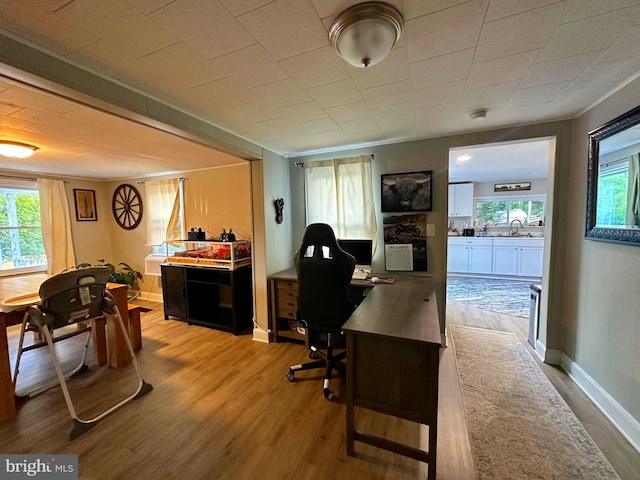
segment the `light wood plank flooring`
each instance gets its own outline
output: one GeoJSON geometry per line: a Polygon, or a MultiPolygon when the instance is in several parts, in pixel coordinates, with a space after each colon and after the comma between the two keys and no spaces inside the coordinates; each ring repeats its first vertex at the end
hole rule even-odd
{"type": "MultiPolygon", "coordinates": [[[[238,336],[162,318],[162,304],[139,302],[154,310],[142,314],[143,347],[138,356],[147,381],[153,385],[155,390],[102,420],[98,426],[72,442],[67,441],[70,420],[59,388],[20,403],[18,419],[0,425],[0,451],[4,453],[79,453],[80,478],[93,479],[288,479],[426,479],[426,467],[419,462],[357,443],[355,459],[345,454],[345,408],[343,402],[327,402],[322,395],[321,371],[303,373],[295,383],[286,382],[285,375],[290,365],[308,360],[304,347],[289,343],[267,345],[252,341],[249,335],[238,336]]],[[[438,479],[473,480],[476,476],[464,415],[453,350],[443,349],[441,358],[438,463],[438,479]]],[[[624,480],[640,478],[640,456],[626,443],[563,373],[544,365],[546,371],[624,480]]],[[[79,414],[92,414],[130,391],[134,386],[131,366],[122,369],[102,368],[76,377],[69,383],[79,414]]],[[[418,425],[358,409],[357,426],[363,430],[417,446],[425,436],[418,425]]],[[[514,331],[523,340],[526,336],[526,319],[495,314],[456,304],[448,304],[448,322],[514,331]]],[[[23,372],[31,366],[47,367],[46,351],[40,350],[24,360],[23,372]]],[[[332,385],[339,398],[345,387],[337,378],[332,385]]],[[[15,349],[17,330],[12,326],[9,340],[15,349]]]]}

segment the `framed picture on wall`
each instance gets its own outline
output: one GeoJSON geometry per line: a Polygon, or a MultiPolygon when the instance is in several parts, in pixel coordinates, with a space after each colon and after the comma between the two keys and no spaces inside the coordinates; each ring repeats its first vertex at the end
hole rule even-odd
{"type": "Polygon", "coordinates": [[[93,190],[74,189],[75,208],[77,221],[97,221],[97,213],[95,199],[95,191],[93,190]]]}
{"type": "Polygon", "coordinates": [[[381,208],[382,212],[420,212],[432,210],[432,171],[424,171],[420,172],[413,172],[389,174],[385,174],[381,175],[381,208]]]}

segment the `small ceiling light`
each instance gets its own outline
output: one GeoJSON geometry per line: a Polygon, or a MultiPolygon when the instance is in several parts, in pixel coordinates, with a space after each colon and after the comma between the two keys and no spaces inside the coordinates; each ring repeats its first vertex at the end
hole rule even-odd
{"type": "Polygon", "coordinates": [[[340,13],[332,23],[329,30],[329,41],[336,52],[346,61],[355,67],[364,68],[377,64],[386,56],[402,34],[403,26],[403,19],[401,13],[394,7],[386,3],[373,1],[358,4],[340,13]]]}
{"type": "Polygon", "coordinates": [[[457,160],[461,162],[465,162],[471,159],[471,156],[468,154],[463,154],[459,156],[458,155],[457,160]]]}
{"type": "Polygon", "coordinates": [[[13,158],[26,158],[32,155],[38,148],[38,147],[31,145],[18,142],[10,141],[0,140],[0,155],[13,158]]]}
{"type": "Polygon", "coordinates": [[[486,109],[478,109],[469,113],[470,118],[474,120],[484,120],[486,117],[488,110],[486,109]]]}

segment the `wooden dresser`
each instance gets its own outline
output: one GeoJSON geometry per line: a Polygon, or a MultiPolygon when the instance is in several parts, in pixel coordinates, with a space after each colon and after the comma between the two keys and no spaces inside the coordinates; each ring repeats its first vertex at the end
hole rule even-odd
{"type": "Polygon", "coordinates": [[[272,340],[276,342],[288,340],[292,340],[301,343],[305,343],[305,336],[297,331],[295,329],[297,306],[298,282],[294,268],[269,276],[269,283],[270,311],[270,328],[272,332],[272,340]]]}

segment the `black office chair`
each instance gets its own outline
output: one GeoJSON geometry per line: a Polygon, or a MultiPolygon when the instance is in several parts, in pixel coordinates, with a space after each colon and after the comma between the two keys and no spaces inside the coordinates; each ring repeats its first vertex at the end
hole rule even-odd
{"type": "Polygon", "coordinates": [[[22,325],[13,380],[15,390],[20,366],[20,362],[23,352],[47,346],[57,374],[57,380],[25,392],[14,392],[18,396],[33,396],[59,384],[60,384],[73,424],[70,436],[71,441],[94,426],[97,421],[132,400],[138,398],[152,390],[152,386],[144,381],[119,310],[106,286],[110,274],[106,267],[94,267],[74,270],[56,275],[44,281],[39,290],[42,305],[30,307],[25,314],[22,325]],[[77,415],[66,384],[68,378],[86,368],[86,354],[91,337],[94,318],[113,315],[127,346],[138,377],[138,385],[135,391],[120,402],[93,418],[82,420],[77,415]],[[87,338],[79,365],[69,372],[63,372],[54,344],[58,342],[87,332],[87,338]],[[24,337],[27,330],[38,332],[46,340],[24,347],[24,337]],[[79,323],[80,321],[88,326],[54,336],[55,330],[79,323]]]}
{"type": "Polygon", "coordinates": [[[330,388],[332,370],[344,371],[345,365],[340,361],[346,357],[346,351],[335,355],[333,351],[335,342],[342,333],[341,328],[354,310],[349,286],[355,267],[355,258],[340,248],[331,227],[325,224],[317,223],[308,226],[304,234],[301,247],[294,257],[298,280],[298,320],[306,327],[312,358],[320,356],[322,360],[291,366],[287,376],[288,381],[294,381],[296,371],[320,368],[326,368],[326,373],[323,386],[324,397],[331,401],[334,395],[330,388]],[[326,353],[319,350],[313,343],[316,337],[326,337],[326,353]]]}

